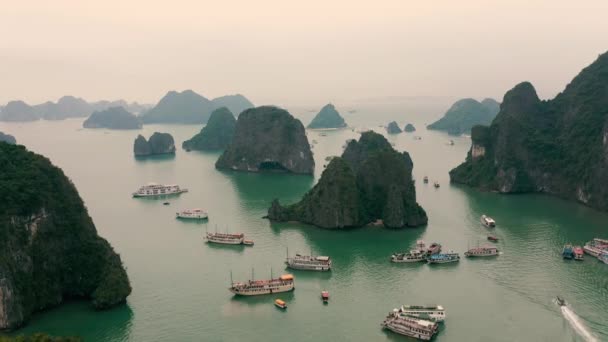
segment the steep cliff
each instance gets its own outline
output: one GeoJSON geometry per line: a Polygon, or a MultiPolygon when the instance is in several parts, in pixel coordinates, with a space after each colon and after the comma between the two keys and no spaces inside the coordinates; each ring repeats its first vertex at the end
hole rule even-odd
{"type": "Polygon", "coordinates": [[[393,121],[389,123],[386,129],[388,134],[398,134],[403,132],[395,121],[393,121]]]}
{"type": "Polygon", "coordinates": [[[286,206],[281,206],[278,200],[274,200],[268,212],[268,218],[275,221],[298,221],[324,228],[345,228],[363,226],[381,219],[385,227],[393,228],[412,227],[426,224],[428,220],[424,209],[417,204],[412,174],[413,164],[407,152],[400,153],[394,150],[382,135],[369,131],[362,134],[359,141],[351,141],[341,157],[332,158],[317,184],[306,194],[300,202],[286,206]]]}
{"type": "Polygon", "coordinates": [[[478,125],[489,125],[498,113],[500,104],[495,100],[488,98],[480,102],[470,98],[462,99],[454,103],[448,110],[441,119],[427,126],[427,129],[445,131],[453,135],[458,135],[470,132],[473,126],[478,125]]]}
{"type": "Polygon", "coordinates": [[[346,123],[339,113],[335,108],[333,104],[326,104],[321,110],[313,119],[306,128],[313,129],[320,129],[337,128],[341,128],[346,127],[346,123]]]}
{"type": "Polygon", "coordinates": [[[222,107],[213,111],[205,127],[197,134],[189,140],[183,142],[182,147],[186,149],[209,151],[214,150],[223,150],[229,145],[233,138],[236,125],[236,120],[232,112],[227,107],[222,107]]]}
{"type": "Polygon", "coordinates": [[[232,141],[216,163],[216,168],[254,172],[267,171],[278,171],[305,174],[312,174],[314,170],[314,159],[302,123],[284,110],[276,107],[268,106],[263,106],[246,110],[239,116],[232,141]]]}
{"type": "Polygon", "coordinates": [[[158,104],[142,115],[142,121],[147,124],[150,123],[171,123],[194,124],[202,124],[206,123],[214,106],[208,99],[198,94],[191,90],[186,90],[182,92],[170,91],[158,102],[158,104]]]}
{"type": "Polygon", "coordinates": [[[465,162],[450,172],[451,181],[503,193],[540,192],[578,201],[602,210],[608,210],[608,189],[605,185],[608,181],[608,54],[603,54],[592,64],[580,72],[564,90],[552,100],[540,101],[531,83],[521,83],[505,94],[499,113],[489,127],[477,126],[472,131],[472,145],[465,162]]]}
{"type": "Polygon", "coordinates": [[[61,304],[65,298],[82,298],[90,300],[94,307],[102,309],[124,302],[131,290],[128,278],[120,258],[105,239],[98,236],[96,229],[75,187],[59,168],[52,165],[48,159],[27,151],[23,146],[0,144],[0,195],[3,199],[0,203],[0,329],[11,329],[22,325],[34,312],[61,304]]]}
{"type": "Polygon", "coordinates": [[[175,153],[175,145],[173,137],[168,133],[163,133],[155,132],[147,141],[142,135],[138,135],[134,142],[134,148],[133,148],[135,156],[145,156],[163,154],[171,154],[175,153]]]}
{"type": "Polygon", "coordinates": [[[105,110],[93,112],[90,117],[82,123],[84,128],[97,128],[120,129],[141,129],[142,124],[138,117],[127,111],[122,107],[112,107],[105,110]]]}

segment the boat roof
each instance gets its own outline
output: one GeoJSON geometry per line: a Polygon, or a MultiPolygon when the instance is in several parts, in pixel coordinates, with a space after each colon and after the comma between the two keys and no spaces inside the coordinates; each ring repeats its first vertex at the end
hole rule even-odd
{"type": "Polygon", "coordinates": [[[286,275],[281,275],[280,278],[282,280],[293,280],[294,278],[292,274],[284,274],[286,275]]]}
{"type": "Polygon", "coordinates": [[[285,303],[284,301],[280,299],[277,299],[276,298],[275,303],[282,305],[286,304],[285,303]]]}
{"type": "Polygon", "coordinates": [[[316,259],[320,261],[327,261],[331,258],[328,256],[317,256],[316,259]]]}

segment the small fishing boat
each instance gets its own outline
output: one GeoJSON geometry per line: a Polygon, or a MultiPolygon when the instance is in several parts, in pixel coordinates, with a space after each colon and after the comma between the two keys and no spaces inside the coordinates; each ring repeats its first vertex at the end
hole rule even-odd
{"type": "Polygon", "coordinates": [[[164,202],[163,205],[170,205],[170,202],[164,202]]]}
{"type": "Polygon", "coordinates": [[[293,257],[289,257],[289,253],[287,250],[287,257],[285,262],[289,268],[293,269],[313,271],[330,271],[332,264],[331,258],[328,256],[318,256],[310,255],[303,255],[297,254],[293,257]]]}
{"type": "Polygon", "coordinates": [[[422,252],[426,252],[426,246],[424,241],[422,240],[417,240],[416,243],[416,250],[418,250],[422,252]]]}
{"type": "Polygon", "coordinates": [[[491,246],[487,247],[478,247],[470,249],[466,252],[463,254],[467,257],[487,257],[500,255],[499,254],[498,248],[491,246]]]}
{"type": "Polygon", "coordinates": [[[499,241],[498,237],[497,237],[493,235],[489,235],[488,234],[487,239],[492,242],[497,242],[499,241]]]}
{"type": "Polygon", "coordinates": [[[459,262],[460,258],[459,254],[454,252],[447,252],[449,253],[434,254],[432,255],[427,259],[429,264],[441,264],[448,263],[459,262]]]}
{"type": "Polygon", "coordinates": [[[329,292],[325,290],[321,292],[321,298],[323,302],[324,303],[328,303],[329,299],[329,292]]]}
{"type": "Polygon", "coordinates": [[[558,296],[556,298],[556,303],[560,306],[566,306],[567,304],[564,299],[558,296]]]}
{"type": "Polygon", "coordinates": [[[274,302],[274,305],[279,308],[282,309],[286,309],[287,307],[287,306],[286,302],[280,299],[276,299],[274,302]]]}
{"type": "Polygon", "coordinates": [[[452,140],[450,140],[449,143],[450,146],[453,146],[454,145],[454,141],[452,140]]]}
{"type": "Polygon", "coordinates": [[[327,134],[322,132],[322,133],[319,134],[319,136],[324,136],[322,137],[327,136],[327,134]]]}
{"type": "Polygon", "coordinates": [[[434,242],[433,241],[427,250],[427,254],[430,255],[437,254],[441,252],[441,248],[442,248],[441,244],[434,242]]]}
{"type": "Polygon", "coordinates": [[[207,242],[212,243],[222,244],[235,245],[246,245],[250,246],[254,244],[252,240],[245,240],[244,236],[245,235],[241,233],[237,234],[215,233],[207,233],[206,238],[207,242]]]}
{"type": "Polygon", "coordinates": [[[582,261],[584,257],[584,252],[582,247],[580,246],[575,246],[573,249],[574,255],[574,259],[577,260],[582,261]]]}
{"type": "Polygon", "coordinates": [[[495,227],[496,225],[496,224],[495,220],[488,216],[486,216],[485,214],[481,216],[481,223],[485,225],[486,227],[491,228],[495,227]]]}
{"type": "Polygon", "coordinates": [[[440,186],[439,182],[435,181],[434,183],[434,187],[437,188],[441,187],[440,186]]]}
{"type": "Polygon", "coordinates": [[[562,257],[565,259],[573,259],[574,257],[574,253],[572,245],[568,243],[569,244],[564,245],[563,249],[562,250],[562,257]]]}
{"type": "Polygon", "coordinates": [[[427,176],[424,176],[423,181],[425,184],[428,184],[429,180],[427,176]]]}

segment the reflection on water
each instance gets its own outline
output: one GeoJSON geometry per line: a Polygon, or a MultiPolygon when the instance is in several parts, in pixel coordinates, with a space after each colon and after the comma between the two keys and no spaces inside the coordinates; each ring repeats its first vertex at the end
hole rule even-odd
{"type": "Polygon", "coordinates": [[[175,160],[175,154],[173,153],[166,153],[164,154],[158,154],[146,156],[134,156],[134,159],[139,162],[144,163],[168,162],[175,160]]]}

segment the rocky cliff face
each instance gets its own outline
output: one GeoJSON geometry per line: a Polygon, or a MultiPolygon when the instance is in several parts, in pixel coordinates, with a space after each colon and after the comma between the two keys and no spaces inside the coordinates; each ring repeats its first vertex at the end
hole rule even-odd
{"type": "Polygon", "coordinates": [[[11,144],[16,144],[16,140],[14,136],[0,132],[0,142],[5,142],[11,144]]]}
{"type": "Polygon", "coordinates": [[[120,129],[140,129],[142,125],[141,121],[134,115],[125,110],[123,107],[112,107],[105,110],[94,112],[88,119],[84,121],[83,126],[85,128],[97,128],[120,129]]]}
{"type": "Polygon", "coordinates": [[[381,219],[385,227],[393,228],[412,227],[426,224],[428,220],[425,211],[417,203],[412,174],[413,163],[407,152],[400,153],[394,150],[382,135],[370,131],[362,134],[359,141],[351,141],[341,157],[333,158],[323,173],[318,183],[298,203],[282,207],[276,199],[268,212],[268,218],[275,221],[298,221],[324,228],[345,228],[363,226],[381,219]]]}
{"type": "Polygon", "coordinates": [[[398,134],[403,132],[395,121],[393,121],[389,123],[386,129],[388,134],[398,134]]]}
{"type": "Polygon", "coordinates": [[[472,147],[465,162],[450,172],[452,182],[467,184],[479,188],[507,193],[528,192],[542,192],[577,201],[602,210],[608,210],[608,189],[605,185],[608,181],[608,148],[607,144],[608,130],[608,54],[603,54],[592,64],[586,68],[552,101],[540,101],[531,83],[521,83],[506,93],[498,115],[489,127],[477,126],[472,129],[472,147]]]}
{"type": "Polygon", "coordinates": [[[284,110],[276,107],[268,106],[264,106],[245,110],[238,118],[233,139],[231,143],[220,157],[216,163],[216,168],[254,172],[267,171],[278,171],[305,174],[312,174],[314,170],[314,159],[302,123],[284,110]]]}
{"type": "Polygon", "coordinates": [[[487,98],[480,102],[470,98],[459,100],[451,106],[441,119],[427,126],[427,129],[445,131],[453,135],[458,135],[470,132],[473,126],[478,125],[489,125],[498,113],[500,104],[495,100],[487,98]]]}
{"type": "Polygon", "coordinates": [[[163,154],[171,154],[175,153],[175,146],[173,137],[167,133],[163,133],[155,132],[148,141],[142,135],[138,135],[134,142],[134,153],[136,157],[163,154]]]}
{"type": "Polygon", "coordinates": [[[230,144],[233,138],[236,125],[236,120],[232,112],[225,107],[221,107],[212,113],[205,127],[197,134],[189,140],[183,142],[182,147],[186,149],[209,151],[216,150],[223,150],[230,144]]]}
{"type": "Polygon", "coordinates": [[[337,128],[341,128],[346,127],[346,123],[332,104],[326,104],[310,123],[306,128],[313,129],[320,129],[337,128]]]}
{"type": "Polygon", "coordinates": [[[409,123],[404,127],[404,131],[409,133],[410,132],[415,132],[416,130],[416,129],[413,124],[409,123]]]}
{"type": "Polygon", "coordinates": [[[0,195],[3,199],[0,203],[0,329],[13,329],[25,323],[32,313],[61,304],[65,298],[82,298],[90,300],[94,307],[102,309],[124,302],[131,290],[128,278],[120,258],[106,240],[98,236],[94,225],[74,186],[61,170],[53,166],[46,158],[27,151],[23,146],[0,144],[0,195]]]}

